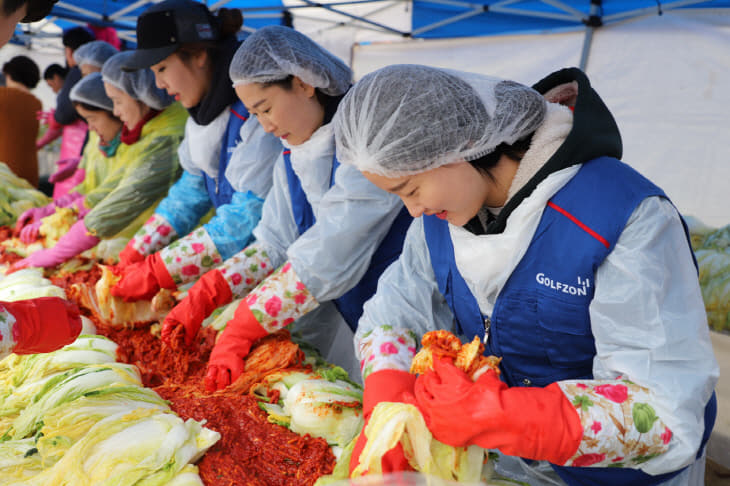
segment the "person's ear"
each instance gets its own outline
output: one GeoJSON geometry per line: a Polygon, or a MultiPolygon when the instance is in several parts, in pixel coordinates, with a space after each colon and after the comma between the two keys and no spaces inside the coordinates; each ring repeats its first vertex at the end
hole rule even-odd
{"type": "Polygon", "coordinates": [[[305,82],[295,75],[292,82],[294,88],[303,92],[307,97],[311,97],[315,96],[315,88],[311,85],[305,82]]]}
{"type": "Polygon", "coordinates": [[[193,61],[195,66],[200,69],[204,69],[209,59],[207,51],[201,50],[193,54],[193,61]]]}

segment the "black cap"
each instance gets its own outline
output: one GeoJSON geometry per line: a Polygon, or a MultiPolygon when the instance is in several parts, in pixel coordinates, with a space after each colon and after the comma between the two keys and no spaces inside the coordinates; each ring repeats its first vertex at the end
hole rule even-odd
{"type": "Polygon", "coordinates": [[[20,21],[24,23],[39,21],[48,15],[52,9],[54,5],[58,0],[30,0],[24,3],[27,5],[26,10],[26,16],[20,21]]]}
{"type": "Polygon", "coordinates": [[[138,17],[136,30],[137,40],[137,48],[124,66],[124,70],[135,70],[149,67],[161,61],[173,53],[183,44],[189,43],[217,41],[221,35],[217,20],[204,4],[191,0],[166,0],[151,7],[138,17]]]}

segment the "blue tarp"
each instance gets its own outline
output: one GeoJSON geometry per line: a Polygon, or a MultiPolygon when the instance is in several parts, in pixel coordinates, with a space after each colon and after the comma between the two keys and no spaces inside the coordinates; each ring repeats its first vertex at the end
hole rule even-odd
{"type": "Polygon", "coordinates": [[[443,38],[494,35],[517,33],[538,33],[543,31],[572,30],[583,27],[592,22],[596,24],[624,19],[643,14],[658,14],[665,10],[676,7],[687,8],[730,8],[730,1],[722,0],[696,2],[684,1],[631,0],[566,0],[554,1],[549,4],[539,0],[513,1],[476,0],[460,1],[413,0],[412,26],[413,36],[424,38],[443,38]],[[591,19],[593,6],[596,15],[591,19]]]}

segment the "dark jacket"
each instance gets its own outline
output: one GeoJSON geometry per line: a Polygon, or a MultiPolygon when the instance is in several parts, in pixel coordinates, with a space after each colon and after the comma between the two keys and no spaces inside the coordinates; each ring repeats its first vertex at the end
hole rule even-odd
{"type": "Polygon", "coordinates": [[[79,66],[75,66],[69,70],[62,88],[57,96],[56,107],[54,117],[57,122],[62,125],[68,125],[76,121],[79,117],[70,99],[70,93],[72,88],[82,77],[79,66]]]}

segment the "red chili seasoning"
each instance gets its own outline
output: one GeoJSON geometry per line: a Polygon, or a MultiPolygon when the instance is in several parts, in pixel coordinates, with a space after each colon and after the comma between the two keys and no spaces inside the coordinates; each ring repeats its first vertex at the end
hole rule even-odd
{"type": "MultiPolygon", "coordinates": [[[[172,409],[183,419],[206,420],[205,426],[220,433],[222,438],[203,457],[198,463],[200,477],[206,486],[231,486],[236,485],[275,486],[279,485],[310,486],[321,476],[332,472],[336,460],[324,439],[298,435],[281,426],[268,422],[266,412],[260,409],[256,398],[233,389],[211,394],[205,393],[203,383],[208,358],[215,341],[216,331],[210,328],[201,328],[192,347],[186,347],[182,342],[181,328],[172,334],[170,346],[165,345],[147,329],[113,329],[98,323],[100,333],[107,336],[119,345],[117,352],[119,361],[134,364],[140,369],[145,386],[151,387],[164,399],[168,400],[172,409]]],[[[246,374],[250,377],[263,377],[267,371],[301,363],[301,351],[292,349],[288,333],[284,332],[262,339],[251,351],[251,364],[247,359],[246,374]],[[275,352],[281,343],[281,353],[275,352]]]]}

